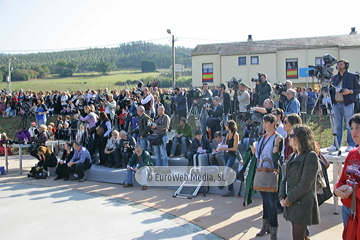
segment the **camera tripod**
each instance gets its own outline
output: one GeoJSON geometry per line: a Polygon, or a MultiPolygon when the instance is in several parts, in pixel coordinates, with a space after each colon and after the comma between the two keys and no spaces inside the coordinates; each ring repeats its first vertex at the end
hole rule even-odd
{"type": "Polygon", "coordinates": [[[29,126],[29,118],[30,112],[25,112],[21,118],[21,120],[18,127],[16,132],[15,133],[14,139],[15,139],[17,134],[20,131],[18,130],[26,129],[27,126],[29,126]]]}
{"type": "Polygon", "coordinates": [[[195,121],[195,125],[198,129],[201,125],[201,116],[203,109],[199,106],[198,102],[197,104],[193,103],[191,106],[189,113],[187,117],[188,120],[189,118],[190,117],[194,117],[195,121]]]}
{"type": "Polygon", "coordinates": [[[335,122],[334,118],[333,107],[331,99],[328,85],[324,86],[324,85],[328,83],[324,80],[321,80],[321,84],[322,86],[321,91],[318,95],[318,97],[311,111],[307,124],[308,125],[315,109],[317,104],[318,104],[321,94],[324,100],[325,99],[329,98],[329,101],[326,100],[324,106],[325,104],[325,108],[329,117],[332,130],[332,134],[334,137],[334,141],[336,149],[337,153],[338,151],[338,156],[342,155],[341,154],[340,146],[337,138],[337,134],[336,129],[335,122]]]}

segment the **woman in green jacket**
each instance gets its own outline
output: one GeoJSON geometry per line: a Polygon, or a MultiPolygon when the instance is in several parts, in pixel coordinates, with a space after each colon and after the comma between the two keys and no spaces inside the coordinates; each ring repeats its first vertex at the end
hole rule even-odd
{"type": "Polygon", "coordinates": [[[292,223],[293,228],[292,233],[294,240],[301,240],[305,239],[306,225],[320,224],[320,216],[316,192],[316,179],[319,166],[318,156],[313,134],[309,126],[296,124],[293,128],[289,136],[289,142],[295,152],[290,155],[286,165],[286,173],[281,184],[279,197],[281,205],[285,207],[284,212],[284,218],[292,223]]]}

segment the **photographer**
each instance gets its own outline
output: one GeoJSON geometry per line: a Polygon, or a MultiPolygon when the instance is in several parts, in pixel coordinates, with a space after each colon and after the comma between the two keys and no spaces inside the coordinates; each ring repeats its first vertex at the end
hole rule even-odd
{"type": "Polygon", "coordinates": [[[157,108],[158,114],[154,120],[154,124],[151,125],[154,134],[157,134],[163,137],[162,138],[163,143],[160,145],[153,146],[156,159],[156,166],[168,166],[168,159],[166,147],[167,137],[166,133],[170,125],[170,120],[169,116],[164,113],[165,111],[164,107],[162,105],[157,108]]]}
{"type": "Polygon", "coordinates": [[[239,104],[239,111],[241,112],[245,112],[246,110],[246,106],[250,104],[250,95],[248,91],[247,92],[248,86],[246,84],[242,83],[239,84],[238,92],[237,96],[239,104]]]}
{"type": "MultiPolygon", "coordinates": [[[[212,99],[212,92],[210,91],[208,83],[204,83],[202,87],[203,92],[202,93],[201,100],[205,101],[210,99],[211,97],[212,99]]],[[[206,125],[207,117],[207,111],[205,111],[205,107],[202,112],[201,110],[201,116],[202,133],[205,138],[207,137],[206,125]]],[[[198,107],[200,108],[204,106],[204,104],[201,104],[200,99],[194,99],[193,102],[193,104],[199,104],[198,107]]]]}
{"type": "MultiPolygon", "coordinates": [[[[347,131],[347,142],[348,146],[346,149],[346,153],[355,148],[355,143],[351,135],[351,130],[349,124],[349,119],[353,116],[354,112],[354,105],[357,100],[357,95],[360,93],[359,76],[355,74],[348,72],[349,64],[347,60],[342,59],[337,62],[337,66],[338,74],[334,75],[334,76],[331,82],[333,87],[334,88],[330,88],[330,94],[333,105],[334,117],[337,135],[338,142],[340,147],[342,142],[343,128],[344,120],[345,120],[347,131]]],[[[336,149],[335,145],[330,147],[329,151],[335,151],[336,149]]]]}
{"type": "Polygon", "coordinates": [[[230,94],[225,91],[226,89],[226,88],[225,84],[221,83],[219,86],[219,94],[220,102],[222,105],[224,109],[223,116],[222,115],[223,123],[224,129],[225,127],[225,125],[228,120],[228,114],[230,113],[231,105],[230,94]]]}
{"type": "Polygon", "coordinates": [[[174,90],[175,96],[174,96],[171,98],[173,102],[176,106],[176,114],[178,115],[179,121],[181,117],[185,117],[186,119],[187,113],[187,100],[183,92],[177,87],[174,90]]]}
{"type": "Polygon", "coordinates": [[[274,102],[270,99],[266,99],[263,103],[263,107],[252,107],[251,110],[254,111],[261,113],[267,114],[271,113],[274,107],[274,102]]]}
{"type": "Polygon", "coordinates": [[[288,103],[287,94],[287,90],[292,89],[292,81],[288,80],[286,80],[282,87],[282,90],[278,93],[280,94],[280,98],[279,107],[285,111],[286,105],[288,103]]]}
{"type": "Polygon", "coordinates": [[[300,104],[296,97],[296,91],[293,89],[288,89],[286,92],[288,101],[284,110],[284,114],[285,116],[292,113],[296,113],[296,114],[300,115],[300,104]]]}
{"type": "Polygon", "coordinates": [[[262,106],[265,99],[269,98],[271,93],[272,89],[270,82],[267,79],[267,75],[264,73],[258,73],[259,79],[258,78],[256,82],[255,80],[256,86],[256,94],[258,98],[258,102],[257,104],[258,106],[262,106]]]}
{"type": "Polygon", "coordinates": [[[120,141],[119,141],[115,143],[116,147],[115,153],[116,157],[116,158],[120,159],[120,164],[115,166],[115,168],[119,167],[126,168],[126,164],[127,165],[129,160],[133,154],[134,148],[136,144],[136,142],[134,138],[129,134],[128,134],[123,130],[121,131],[120,132],[120,141]]]}
{"type": "Polygon", "coordinates": [[[153,96],[147,87],[145,87],[141,90],[143,91],[143,96],[140,96],[140,100],[142,105],[143,105],[145,109],[145,113],[152,118],[154,118],[155,114],[154,103],[154,98],[153,96]]]}
{"type": "Polygon", "coordinates": [[[137,109],[137,113],[140,118],[138,123],[138,127],[139,131],[137,142],[141,145],[144,150],[147,151],[148,144],[147,143],[147,137],[149,134],[151,129],[148,123],[150,119],[150,117],[145,113],[145,109],[144,106],[138,106],[137,109]]]}
{"type": "Polygon", "coordinates": [[[211,110],[209,105],[206,109],[208,112],[209,117],[207,118],[206,125],[208,127],[211,129],[211,135],[213,139],[214,137],[214,133],[221,130],[220,122],[221,122],[224,111],[224,107],[221,105],[220,104],[220,98],[218,97],[214,97],[212,101],[213,105],[213,107],[211,110]]]}

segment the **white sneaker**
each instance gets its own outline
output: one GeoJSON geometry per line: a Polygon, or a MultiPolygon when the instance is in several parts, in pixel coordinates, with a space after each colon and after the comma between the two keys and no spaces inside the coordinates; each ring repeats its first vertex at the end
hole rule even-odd
{"type": "Polygon", "coordinates": [[[348,152],[349,152],[352,150],[356,148],[352,146],[348,146],[345,151],[348,152]]]}
{"type": "Polygon", "coordinates": [[[332,145],[331,147],[327,149],[329,152],[333,152],[337,150],[336,147],[337,146],[332,145]]]}

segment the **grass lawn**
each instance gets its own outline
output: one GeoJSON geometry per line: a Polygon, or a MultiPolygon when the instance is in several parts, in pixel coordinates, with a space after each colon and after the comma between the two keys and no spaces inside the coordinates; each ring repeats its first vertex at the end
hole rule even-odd
{"type": "MultiPolygon", "coordinates": [[[[143,73],[139,70],[123,70],[121,71],[115,71],[111,72],[107,75],[100,75],[96,72],[86,73],[77,73],[72,77],[64,78],[60,78],[55,75],[42,79],[34,79],[27,81],[16,82],[12,82],[11,85],[12,90],[29,89],[36,92],[40,91],[55,90],[70,90],[68,91],[76,90],[99,89],[109,88],[109,90],[116,89],[123,89],[133,87],[131,86],[116,86],[115,83],[120,82],[125,82],[128,80],[136,80],[148,78],[155,78],[159,76],[162,71],[168,71],[166,70],[159,70],[159,72],[143,73]]],[[[7,83],[3,82],[0,85],[0,89],[7,89],[7,83]]],[[[184,78],[189,78],[192,76],[184,76],[184,78]]]]}

